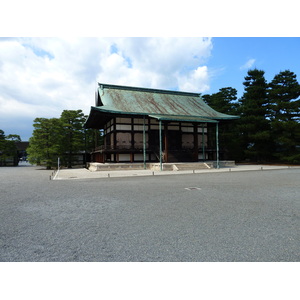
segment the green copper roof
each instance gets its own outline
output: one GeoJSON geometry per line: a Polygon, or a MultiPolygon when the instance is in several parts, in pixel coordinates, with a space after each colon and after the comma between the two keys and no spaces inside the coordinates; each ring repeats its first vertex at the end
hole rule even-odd
{"type": "Polygon", "coordinates": [[[158,120],[165,121],[175,121],[188,122],[207,123],[217,123],[218,121],[201,117],[193,116],[184,116],[166,115],[149,115],[150,118],[154,118],[158,120]]]}
{"type": "Polygon", "coordinates": [[[217,112],[205,103],[201,98],[200,94],[183,92],[153,89],[122,86],[103,84],[99,84],[96,94],[96,106],[91,108],[91,111],[85,125],[88,128],[102,128],[95,123],[103,123],[106,119],[105,115],[111,114],[130,115],[144,115],[154,117],[161,120],[171,120],[199,122],[214,122],[217,120],[224,120],[237,119],[238,117],[217,112]],[[101,115],[104,118],[101,120],[101,115]]]}

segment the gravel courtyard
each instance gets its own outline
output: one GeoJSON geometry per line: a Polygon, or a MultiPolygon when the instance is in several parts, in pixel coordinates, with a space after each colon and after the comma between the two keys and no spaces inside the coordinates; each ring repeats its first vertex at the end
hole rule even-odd
{"type": "Polygon", "coordinates": [[[0,167],[0,261],[33,262],[60,262],[75,261],[106,262],[157,262],[161,261],[168,262],[231,262],[235,261],[256,262],[300,261],[300,168],[279,170],[176,175],[64,180],[48,180],[51,172],[34,166],[20,166],[18,167],[0,167]]]}

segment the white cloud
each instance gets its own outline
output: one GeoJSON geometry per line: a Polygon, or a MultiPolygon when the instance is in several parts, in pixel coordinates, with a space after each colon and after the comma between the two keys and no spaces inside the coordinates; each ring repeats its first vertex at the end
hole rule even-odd
{"type": "Polygon", "coordinates": [[[201,93],[205,92],[209,90],[209,79],[208,68],[205,66],[201,67],[199,67],[195,70],[193,70],[186,74],[182,76],[181,77],[179,86],[181,90],[193,92],[201,92],[201,93]]]}
{"type": "MultiPolygon", "coordinates": [[[[139,77],[134,80],[137,84],[141,84],[148,87],[161,88],[180,88],[182,76],[181,75],[197,69],[197,68],[204,63],[211,54],[212,46],[211,39],[191,38],[144,38],[128,39],[125,38],[118,40],[117,45],[121,49],[120,53],[125,57],[129,58],[133,69],[137,69],[139,77]]],[[[198,86],[198,90],[200,90],[202,86],[198,86]]],[[[193,85],[193,91],[195,88],[193,85]]]]}
{"type": "Polygon", "coordinates": [[[0,109],[2,116],[0,120],[0,129],[5,130],[7,123],[3,124],[1,120],[21,115],[32,120],[36,117],[58,117],[64,109],[82,109],[86,115],[94,103],[94,93],[97,82],[153,88],[170,89],[176,89],[184,91],[201,92],[209,90],[209,71],[205,63],[211,54],[212,48],[211,39],[194,38],[63,38],[8,38],[0,40],[0,109]]]}
{"type": "Polygon", "coordinates": [[[249,69],[253,66],[256,61],[256,59],[249,59],[245,64],[240,67],[241,70],[248,69],[249,69]]]}

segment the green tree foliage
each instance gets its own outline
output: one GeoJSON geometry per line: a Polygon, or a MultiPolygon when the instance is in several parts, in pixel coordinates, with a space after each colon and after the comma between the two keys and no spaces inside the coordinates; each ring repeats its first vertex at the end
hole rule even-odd
{"type": "MultiPolygon", "coordinates": [[[[222,121],[219,125],[219,136],[220,158],[223,159],[231,159],[240,160],[241,158],[240,154],[242,151],[240,146],[240,142],[239,133],[236,126],[236,121],[222,121]]],[[[227,88],[222,88],[216,93],[209,95],[203,95],[202,97],[205,102],[211,107],[217,111],[223,113],[233,115],[238,115],[238,110],[239,104],[237,100],[237,90],[230,87],[225,87],[227,88]]]]}
{"type": "Polygon", "coordinates": [[[62,127],[62,134],[61,132],[62,137],[61,150],[63,161],[70,169],[75,161],[76,163],[76,156],[73,154],[77,154],[85,148],[85,135],[83,125],[85,121],[85,117],[82,110],[64,110],[61,115],[60,119],[62,127]]]}
{"type": "Polygon", "coordinates": [[[220,122],[220,150],[225,152],[229,158],[239,161],[247,160],[257,162],[270,161],[274,161],[294,163],[300,163],[300,87],[295,74],[289,70],[283,71],[276,75],[272,81],[268,84],[263,76],[265,71],[254,69],[248,71],[247,75],[244,82],[244,95],[236,102],[236,89],[228,88],[219,89],[219,92],[211,95],[203,95],[203,99],[213,108],[220,112],[237,115],[240,115],[240,120],[234,121],[224,125],[220,122]]]}
{"type": "Polygon", "coordinates": [[[5,138],[8,140],[14,142],[21,142],[21,139],[19,135],[15,134],[10,134],[5,138]]]}
{"type": "Polygon", "coordinates": [[[85,148],[87,152],[92,152],[96,147],[104,144],[103,134],[103,130],[91,129],[85,129],[85,148]]]}
{"type": "Polygon", "coordinates": [[[16,142],[21,141],[21,139],[19,135],[13,134],[6,136],[5,135],[4,131],[0,129],[0,166],[5,165],[6,165],[8,161],[12,161],[13,166],[18,164],[18,153],[17,151],[16,142]]]}
{"type": "Polygon", "coordinates": [[[240,136],[242,149],[244,150],[244,159],[248,158],[250,160],[260,162],[270,160],[270,156],[272,148],[270,126],[270,122],[267,117],[269,116],[269,104],[267,94],[267,88],[268,86],[264,76],[264,71],[256,69],[249,70],[244,82],[245,91],[242,97],[239,101],[240,105],[239,112],[240,110],[241,119],[237,122],[237,126],[240,136]]]}
{"type": "Polygon", "coordinates": [[[285,70],[276,75],[269,85],[270,114],[272,133],[272,138],[275,144],[274,147],[274,156],[280,161],[294,163],[300,163],[300,148],[299,150],[300,142],[300,102],[299,98],[300,94],[300,86],[294,73],[288,70],[285,70]]]}
{"type": "Polygon", "coordinates": [[[231,114],[233,115],[237,113],[238,104],[237,101],[237,90],[231,87],[227,87],[225,88],[221,88],[218,93],[215,93],[211,95],[203,95],[202,97],[205,102],[211,107],[219,112],[227,114],[231,114]]]}
{"type": "Polygon", "coordinates": [[[36,118],[33,125],[34,129],[32,137],[29,140],[29,147],[27,148],[27,152],[29,156],[29,162],[35,164],[45,164],[48,169],[52,169],[51,168],[56,162],[61,153],[60,150],[61,150],[62,136],[62,125],[60,119],[56,118],[49,118],[51,119],[43,118],[36,118]]]}
{"type": "Polygon", "coordinates": [[[288,70],[283,71],[276,75],[269,85],[269,92],[270,106],[271,116],[272,120],[285,121],[300,121],[300,102],[299,98],[300,94],[300,86],[297,80],[296,74],[288,70]]]}
{"type": "Polygon", "coordinates": [[[52,168],[52,167],[57,165],[57,161],[59,156],[62,165],[70,168],[77,162],[79,154],[83,156],[85,163],[89,153],[95,148],[96,140],[101,143],[102,136],[98,130],[88,129],[83,128],[87,116],[84,116],[82,110],[64,110],[61,114],[60,118],[53,118],[49,119],[45,118],[36,118],[34,121],[34,129],[33,134],[29,141],[29,146],[27,150],[30,162],[39,165],[46,165],[48,170],[52,168]]]}

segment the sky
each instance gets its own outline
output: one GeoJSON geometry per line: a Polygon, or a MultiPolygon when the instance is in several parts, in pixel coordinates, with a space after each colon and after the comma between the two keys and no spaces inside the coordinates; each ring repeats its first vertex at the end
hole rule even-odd
{"type": "Polygon", "coordinates": [[[296,37],[256,37],[219,37],[215,38],[187,37],[178,38],[160,37],[86,37],[80,38],[74,37],[64,38],[40,37],[13,37],[9,38],[0,38],[0,127],[7,134],[19,134],[24,141],[29,140],[33,130],[33,120],[37,117],[43,117],[48,118],[59,117],[63,110],[73,110],[81,109],[87,115],[95,102],[94,97],[96,87],[98,82],[102,83],[182,91],[209,94],[218,92],[220,88],[227,87],[237,88],[239,98],[244,92],[243,81],[249,69],[256,68],[265,71],[265,77],[267,81],[271,81],[275,75],[284,70],[289,69],[297,75],[299,81],[300,71],[300,38],[296,37]]]}

